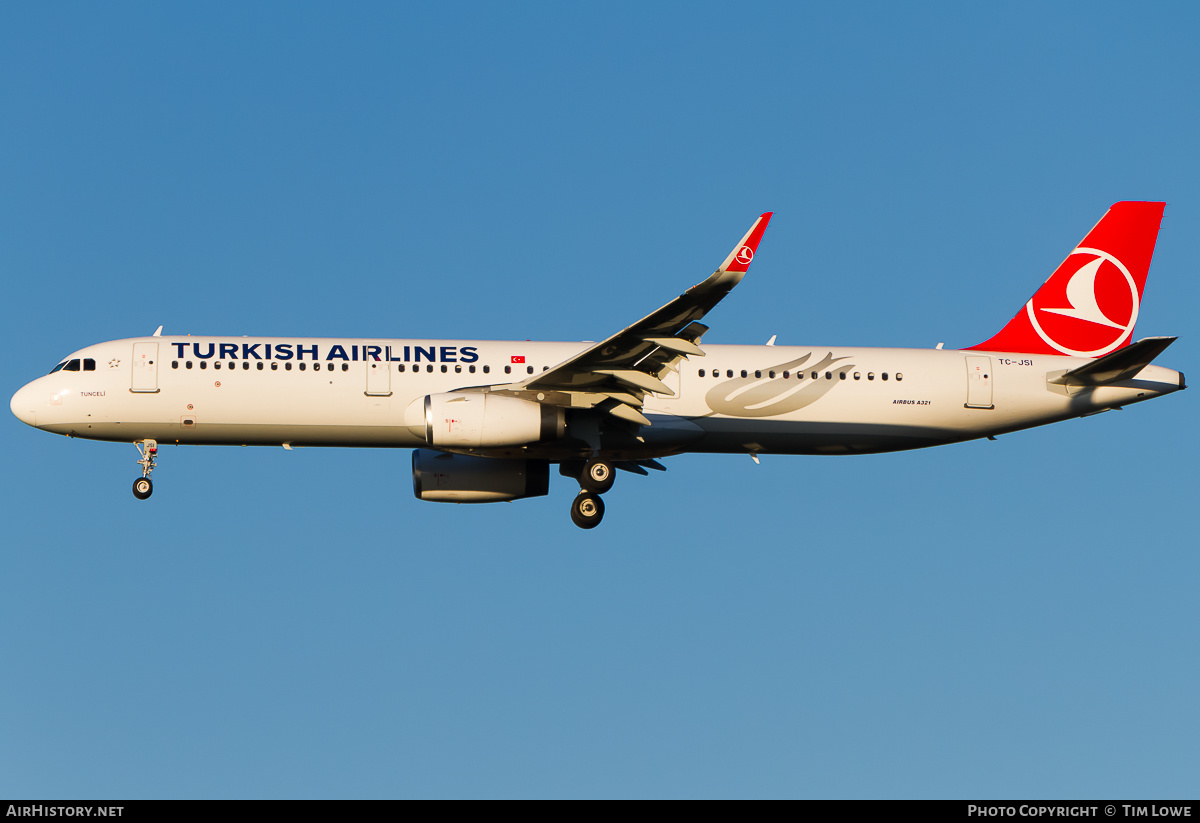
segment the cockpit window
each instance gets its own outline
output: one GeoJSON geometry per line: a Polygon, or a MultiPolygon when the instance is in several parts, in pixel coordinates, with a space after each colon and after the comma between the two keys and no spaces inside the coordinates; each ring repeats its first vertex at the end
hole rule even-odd
{"type": "Polygon", "coordinates": [[[96,371],[96,363],[94,359],[90,358],[83,359],[83,371],[96,371]]]}
{"type": "Polygon", "coordinates": [[[80,371],[81,364],[79,359],[72,359],[63,366],[63,370],[70,371],[80,371]]]}
{"type": "Polygon", "coordinates": [[[55,373],[63,369],[67,364],[67,360],[55,366],[49,374],[55,373]]]}

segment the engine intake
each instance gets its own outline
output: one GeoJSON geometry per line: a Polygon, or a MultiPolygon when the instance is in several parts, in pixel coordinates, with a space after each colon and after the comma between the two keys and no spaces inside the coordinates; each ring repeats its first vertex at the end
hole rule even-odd
{"type": "Polygon", "coordinates": [[[427,444],[436,448],[469,448],[518,446],[562,438],[565,431],[565,415],[562,408],[485,392],[432,394],[424,397],[424,436],[427,444]]]}
{"type": "Polygon", "coordinates": [[[446,453],[425,449],[418,449],[413,451],[413,476],[414,494],[420,500],[438,502],[471,503],[499,502],[546,495],[549,488],[549,463],[544,461],[477,457],[446,453]]]}

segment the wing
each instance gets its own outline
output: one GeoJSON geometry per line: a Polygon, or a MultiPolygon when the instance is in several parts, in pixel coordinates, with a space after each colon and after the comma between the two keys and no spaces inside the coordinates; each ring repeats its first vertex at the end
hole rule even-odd
{"type": "Polygon", "coordinates": [[[712,275],[662,307],[614,335],[548,370],[517,383],[491,387],[490,391],[538,401],[546,404],[575,408],[598,408],[618,418],[642,425],[650,425],[650,421],[640,412],[647,393],[672,394],[662,380],[667,371],[676,369],[687,355],[704,356],[698,342],[708,328],[699,321],[738,284],[745,275],[772,215],[769,211],[761,215],[712,275]]]}

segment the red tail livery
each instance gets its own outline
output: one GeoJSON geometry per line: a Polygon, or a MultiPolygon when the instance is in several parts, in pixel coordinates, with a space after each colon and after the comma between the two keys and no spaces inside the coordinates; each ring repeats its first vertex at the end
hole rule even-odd
{"type": "Polygon", "coordinates": [[[996,336],[970,349],[976,350],[1090,357],[1099,357],[1130,344],[1164,209],[1164,202],[1126,202],[1115,203],[1097,224],[1010,322],[996,336]]]}

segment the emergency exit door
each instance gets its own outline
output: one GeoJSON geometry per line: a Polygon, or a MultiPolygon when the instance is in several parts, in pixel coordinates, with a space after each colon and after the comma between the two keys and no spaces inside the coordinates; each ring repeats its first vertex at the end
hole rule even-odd
{"type": "Polygon", "coordinates": [[[967,375],[968,379],[966,407],[973,408],[990,409],[994,408],[993,402],[991,357],[986,356],[966,356],[967,375]]]}
{"type": "MultiPolygon", "coordinates": [[[[370,355],[363,354],[367,361],[366,366],[366,388],[365,393],[370,396],[387,396],[391,394],[390,381],[390,363],[382,357],[374,353],[370,355]]],[[[364,353],[371,348],[381,352],[387,351],[384,346],[363,346],[364,353]]]]}
{"type": "Polygon", "coordinates": [[[133,347],[133,356],[131,386],[131,391],[152,393],[158,391],[157,377],[158,365],[158,343],[135,343],[133,347]]]}

